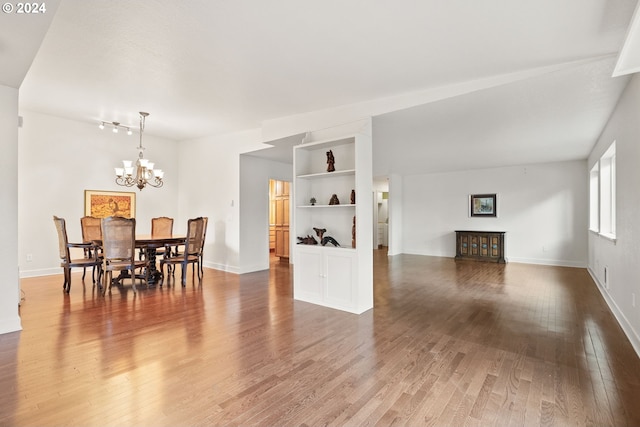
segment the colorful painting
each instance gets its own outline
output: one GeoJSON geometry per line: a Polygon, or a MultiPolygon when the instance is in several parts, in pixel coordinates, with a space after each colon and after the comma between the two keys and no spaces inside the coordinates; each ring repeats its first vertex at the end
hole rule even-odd
{"type": "Polygon", "coordinates": [[[111,216],[119,216],[127,218],[135,218],[135,202],[136,192],[117,192],[90,190],[85,190],[85,216],[91,216],[99,218],[103,218],[111,216]]]}

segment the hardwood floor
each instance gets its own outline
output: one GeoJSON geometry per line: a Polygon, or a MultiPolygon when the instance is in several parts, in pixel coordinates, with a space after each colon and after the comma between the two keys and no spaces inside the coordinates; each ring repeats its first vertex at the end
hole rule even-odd
{"type": "Polygon", "coordinates": [[[321,425],[484,425],[603,426],[640,425],[640,361],[611,314],[585,269],[516,264],[496,265],[433,257],[402,255],[388,259],[383,251],[375,251],[375,308],[359,316],[292,300],[292,273],[287,264],[275,261],[272,270],[242,275],[206,269],[201,287],[188,276],[187,286],[141,289],[135,296],[128,284],[102,298],[88,279],[84,288],[79,273],[74,273],[70,295],[62,292],[62,275],[21,280],[25,299],[20,309],[24,331],[0,335],[0,426],[71,426],[140,425],[150,426],[215,425],[310,426],[321,425]]]}

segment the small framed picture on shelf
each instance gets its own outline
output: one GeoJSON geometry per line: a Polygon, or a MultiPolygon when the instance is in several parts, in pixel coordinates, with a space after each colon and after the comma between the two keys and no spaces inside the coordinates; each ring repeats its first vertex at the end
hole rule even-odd
{"type": "Polygon", "coordinates": [[[470,217],[497,217],[497,199],[496,194],[471,194],[470,197],[470,217]]]}

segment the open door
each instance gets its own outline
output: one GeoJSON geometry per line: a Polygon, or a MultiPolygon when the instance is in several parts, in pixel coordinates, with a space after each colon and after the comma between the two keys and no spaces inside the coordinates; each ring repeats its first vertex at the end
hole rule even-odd
{"type": "Polygon", "coordinates": [[[270,250],[277,257],[288,260],[289,256],[290,237],[289,232],[289,193],[290,183],[286,181],[270,180],[269,184],[270,192],[270,250]]]}

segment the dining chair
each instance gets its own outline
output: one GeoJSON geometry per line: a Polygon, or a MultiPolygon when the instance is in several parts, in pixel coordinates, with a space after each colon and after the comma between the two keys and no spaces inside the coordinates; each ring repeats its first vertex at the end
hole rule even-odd
{"type": "MultiPolygon", "coordinates": [[[[173,232],[173,218],[162,216],[164,217],[156,217],[151,219],[151,237],[164,236],[172,236],[173,232]]],[[[171,256],[178,250],[176,246],[174,252],[172,252],[171,244],[163,247],[155,248],[155,257],[166,257],[171,256]]],[[[146,248],[139,248],[139,259],[143,259],[143,256],[149,258],[146,248]]]]}
{"type": "Polygon", "coordinates": [[[134,293],[137,292],[135,284],[136,275],[135,273],[136,269],[141,269],[140,282],[148,285],[148,277],[149,263],[146,258],[136,260],[136,251],[135,236],[136,222],[135,218],[111,217],[101,219],[104,279],[103,290],[103,294],[105,294],[108,286],[110,291],[113,281],[113,271],[128,272],[131,278],[134,293]]]}
{"type": "MultiPolygon", "coordinates": [[[[208,222],[208,217],[202,217],[203,221],[202,238],[202,244],[199,256],[199,263],[198,261],[200,271],[200,275],[203,275],[203,253],[204,247],[206,240],[206,234],[208,222]]],[[[179,246],[176,246],[174,252],[171,253],[171,256],[176,256],[180,257],[184,254],[179,250],[179,246]]]]}
{"type": "MultiPolygon", "coordinates": [[[[157,217],[151,219],[151,233],[152,237],[159,236],[171,236],[173,233],[173,225],[174,219],[167,217],[157,217]]],[[[156,249],[156,256],[162,255],[164,257],[169,256],[171,249],[169,245],[165,247],[156,249]]]]}
{"type": "Polygon", "coordinates": [[[164,275],[164,267],[166,264],[168,273],[171,266],[175,272],[175,265],[182,265],[182,277],[181,282],[183,287],[186,286],[186,272],[188,264],[192,264],[194,276],[197,265],[198,279],[202,280],[202,273],[200,267],[200,256],[202,252],[203,238],[204,218],[200,217],[188,220],[187,229],[187,235],[182,253],[178,255],[161,259],[160,264],[161,271],[164,275]]]}
{"type": "MultiPolygon", "coordinates": [[[[89,248],[85,249],[85,257],[92,257],[92,251],[96,251],[98,257],[101,257],[101,246],[95,242],[101,242],[102,238],[101,225],[101,219],[93,216],[85,216],[80,219],[83,243],[91,243],[95,245],[95,248],[89,248]]],[[[96,265],[92,269],[92,275],[94,282],[96,279],[96,265]]],[[[82,278],[84,280],[86,272],[86,266],[84,269],[82,278]]]]}
{"type": "MultiPolygon", "coordinates": [[[[59,247],[59,254],[61,261],[60,265],[63,269],[64,277],[63,290],[68,294],[71,286],[71,269],[77,267],[85,269],[91,267],[97,269],[97,276],[93,277],[94,287],[97,282],[99,284],[102,271],[102,262],[98,255],[96,246],[92,243],[69,243],[68,238],[65,219],[58,217],[54,215],[53,218],[58,235],[59,247]],[[72,258],[71,253],[72,248],[82,249],[86,255],[81,258],[72,258]]],[[[84,273],[83,275],[83,283],[84,281],[84,273]]]]}
{"type": "Polygon", "coordinates": [[[201,277],[203,274],[203,252],[206,239],[206,234],[208,222],[208,217],[202,217],[203,219],[202,241],[199,257],[199,265],[201,277]]]}

